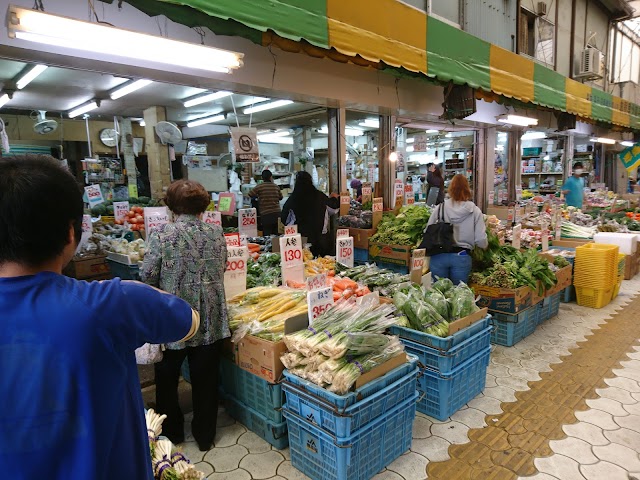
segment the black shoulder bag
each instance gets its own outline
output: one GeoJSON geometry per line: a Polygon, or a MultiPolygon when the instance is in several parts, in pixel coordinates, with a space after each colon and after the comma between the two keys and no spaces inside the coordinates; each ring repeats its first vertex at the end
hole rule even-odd
{"type": "Polygon", "coordinates": [[[445,205],[443,202],[435,209],[438,210],[438,217],[436,223],[429,225],[423,235],[423,239],[419,248],[426,248],[426,256],[432,256],[443,253],[452,253],[454,246],[453,224],[445,222],[445,217],[444,213],[445,205]]]}

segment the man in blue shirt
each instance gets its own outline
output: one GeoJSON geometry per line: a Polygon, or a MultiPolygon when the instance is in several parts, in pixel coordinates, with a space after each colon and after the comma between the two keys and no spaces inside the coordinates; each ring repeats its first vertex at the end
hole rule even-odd
{"type": "Polygon", "coordinates": [[[562,188],[562,192],[565,196],[566,205],[580,209],[583,207],[584,190],[584,182],[581,176],[583,173],[583,164],[577,161],[573,166],[573,175],[569,178],[566,181],[562,188]]]}
{"type": "Polygon", "coordinates": [[[51,157],[42,156],[0,157],[0,399],[0,470],[7,478],[85,480],[111,479],[152,480],[150,454],[134,351],[146,342],[158,344],[190,338],[198,329],[199,317],[185,301],[139,283],[116,280],[87,283],[62,276],[61,271],[73,256],[80,238],[83,209],[82,192],[74,178],[51,157]]]}

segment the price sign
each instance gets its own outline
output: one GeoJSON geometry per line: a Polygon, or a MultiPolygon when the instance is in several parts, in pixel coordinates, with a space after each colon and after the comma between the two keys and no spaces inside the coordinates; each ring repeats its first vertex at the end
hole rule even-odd
{"type": "Polygon", "coordinates": [[[421,284],[422,277],[422,273],[424,268],[425,263],[426,249],[417,249],[412,252],[411,275],[411,279],[413,283],[421,284]]]}
{"type": "Polygon", "coordinates": [[[348,193],[345,192],[340,195],[340,215],[343,216],[347,215],[349,211],[351,203],[351,198],[348,193]]]}
{"type": "Polygon", "coordinates": [[[336,238],[347,237],[349,237],[349,229],[347,228],[341,228],[337,230],[336,238]]]}
{"type": "Polygon", "coordinates": [[[241,246],[240,241],[240,237],[238,233],[227,233],[229,234],[224,234],[227,247],[239,247],[241,246]]]}
{"type": "Polygon", "coordinates": [[[561,210],[557,210],[555,216],[556,220],[555,225],[556,230],[555,233],[555,239],[557,240],[561,240],[562,236],[562,214],[561,210]]]}
{"type": "Polygon", "coordinates": [[[257,210],[254,208],[249,208],[247,209],[240,209],[238,212],[238,229],[240,234],[244,234],[250,237],[257,237],[257,210]]]}
{"type": "Polygon", "coordinates": [[[508,224],[513,224],[514,222],[515,209],[513,207],[509,207],[508,210],[508,214],[507,218],[508,224]]]}
{"type": "Polygon", "coordinates": [[[495,191],[491,190],[493,191],[489,191],[488,196],[488,204],[490,205],[494,205],[495,201],[495,191]]]}
{"type": "Polygon", "coordinates": [[[362,189],[362,202],[363,204],[368,202],[371,201],[372,195],[372,190],[371,186],[363,186],[362,189]]]}
{"type": "Polygon", "coordinates": [[[116,222],[120,222],[120,221],[124,222],[126,215],[130,209],[129,201],[123,202],[113,202],[114,211],[114,215],[116,222]]]}
{"type": "Polygon", "coordinates": [[[295,224],[291,225],[289,225],[284,227],[284,235],[287,236],[292,235],[296,235],[298,232],[298,226],[295,224]]]}
{"type": "Polygon", "coordinates": [[[333,290],[331,286],[318,289],[307,292],[308,305],[309,325],[312,325],[314,320],[330,309],[334,305],[333,296],[333,290]]]}
{"type": "Polygon", "coordinates": [[[542,238],[541,236],[542,251],[545,252],[549,250],[549,231],[545,225],[541,232],[542,238]]]}
{"type": "Polygon", "coordinates": [[[226,215],[233,215],[235,210],[236,198],[235,194],[228,192],[224,192],[219,195],[218,206],[218,210],[221,214],[226,215]]]}
{"type": "Polygon", "coordinates": [[[281,260],[283,283],[284,285],[289,280],[302,283],[304,280],[304,267],[302,249],[302,240],[300,234],[289,236],[284,236],[279,238],[281,254],[281,260]]]}
{"type": "Polygon", "coordinates": [[[519,201],[522,199],[522,187],[520,186],[516,186],[515,193],[516,191],[516,200],[519,201]]]}
{"type": "Polygon", "coordinates": [[[516,224],[520,223],[521,219],[521,208],[518,206],[517,205],[514,209],[514,220],[516,224]]]}
{"type": "Polygon", "coordinates": [[[82,234],[87,233],[91,234],[93,231],[91,219],[91,215],[83,215],[82,220],[82,234]]]}
{"type": "Polygon", "coordinates": [[[336,244],[337,261],[342,264],[348,267],[352,268],[354,265],[354,246],[353,237],[342,237],[337,239],[336,244]]]}
{"type": "Polygon", "coordinates": [[[101,203],[104,203],[104,199],[99,185],[89,185],[84,188],[87,199],[87,203],[92,207],[93,207],[101,203]]]}
{"type": "Polygon", "coordinates": [[[248,257],[248,250],[246,246],[227,247],[227,260],[224,278],[225,295],[229,298],[246,290],[247,261],[248,257]]]}
{"type": "Polygon", "coordinates": [[[247,235],[241,234],[239,236],[240,246],[248,246],[248,240],[247,235]]]}
{"type": "Polygon", "coordinates": [[[307,290],[310,291],[326,287],[327,285],[327,281],[328,277],[326,273],[315,275],[307,278],[306,281],[307,286],[307,290]]]}
{"type": "Polygon", "coordinates": [[[155,228],[157,228],[162,225],[169,223],[169,216],[168,212],[167,207],[144,207],[144,220],[145,228],[147,235],[155,228]]]}
{"type": "Polygon", "coordinates": [[[381,198],[377,198],[373,199],[372,209],[374,213],[382,213],[383,211],[383,199],[381,198]]]}
{"type": "Polygon", "coordinates": [[[202,218],[203,222],[208,224],[215,225],[222,227],[221,213],[218,211],[205,211],[202,218]]]}
{"type": "Polygon", "coordinates": [[[404,188],[403,183],[401,179],[396,179],[394,185],[395,198],[402,198],[404,195],[404,188]]]}
{"type": "Polygon", "coordinates": [[[513,227],[512,234],[512,247],[518,250],[520,249],[521,243],[521,232],[522,228],[521,225],[517,225],[513,227]]]}
{"type": "Polygon", "coordinates": [[[407,205],[411,205],[415,203],[415,199],[413,191],[413,186],[412,184],[408,184],[404,186],[404,190],[405,202],[407,205]]]}

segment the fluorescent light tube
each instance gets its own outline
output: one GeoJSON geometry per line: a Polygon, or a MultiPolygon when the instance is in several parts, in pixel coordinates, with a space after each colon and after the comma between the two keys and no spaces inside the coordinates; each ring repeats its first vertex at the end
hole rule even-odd
{"type": "Polygon", "coordinates": [[[604,137],[599,137],[597,138],[591,138],[590,141],[592,142],[606,144],[615,144],[616,142],[616,140],[604,137]]]}
{"type": "Polygon", "coordinates": [[[144,127],[146,126],[146,124],[145,120],[140,120],[139,122],[139,126],[144,127]]]}
{"type": "Polygon", "coordinates": [[[508,114],[506,115],[501,115],[497,117],[497,121],[503,123],[520,126],[533,126],[538,124],[538,119],[532,118],[530,117],[508,114]]]}
{"type": "Polygon", "coordinates": [[[35,65],[24,74],[16,83],[16,87],[19,91],[25,87],[37,77],[45,70],[49,67],[46,65],[35,65]]]}
{"type": "Polygon", "coordinates": [[[81,115],[98,108],[98,105],[96,101],[92,101],[90,102],[82,105],[72,110],[68,113],[69,118],[74,118],[80,115],[81,115]]]}
{"type": "Polygon", "coordinates": [[[223,91],[217,91],[219,92],[211,93],[207,94],[193,98],[184,102],[184,107],[188,108],[194,106],[209,102],[226,97],[233,95],[233,92],[223,91]]]}
{"type": "Polygon", "coordinates": [[[630,141],[621,141],[619,142],[622,146],[629,147],[630,147],[634,145],[634,142],[630,141]]]}
{"type": "Polygon", "coordinates": [[[113,56],[201,70],[228,73],[233,69],[241,67],[243,54],[221,49],[214,48],[126,30],[102,24],[88,22],[11,5],[7,17],[8,37],[21,39],[26,41],[113,56]]]}
{"type": "Polygon", "coordinates": [[[431,129],[424,131],[429,134],[437,133],[440,132],[436,129],[431,129]]]}
{"type": "Polygon", "coordinates": [[[255,113],[271,109],[277,108],[288,105],[294,102],[290,100],[278,100],[270,102],[259,104],[244,109],[243,113],[248,114],[255,113]]]}
{"type": "Polygon", "coordinates": [[[540,132],[530,131],[532,132],[527,132],[520,138],[523,140],[529,140],[542,139],[546,138],[546,134],[544,132],[540,132]]]}
{"type": "Polygon", "coordinates": [[[270,135],[259,135],[257,138],[260,143],[265,143],[288,144],[293,144],[293,137],[286,137],[270,135]]]}
{"type": "MultiPolygon", "coordinates": [[[[361,130],[352,128],[345,128],[345,135],[348,136],[352,136],[357,137],[365,135],[363,134],[365,133],[361,130]]],[[[324,126],[326,127],[319,128],[318,133],[324,134],[328,134],[328,127],[324,126]]]]}
{"type": "Polygon", "coordinates": [[[144,79],[140,79],[130,82],[128,82],[124,85],[115,89],[110,95],[111,100],[116,100],[127,95],[136,91],[154,82],[150,80],[144,79]]]}
{"type": "Polygon", "coordinates": [[[407,144],[411,144],[415,142],[415,138],[407,138],[406,141],[407,144]]]}
{"type": "Polygon", "coordinates": [[[4,94],[0,96],[0,108],[1,108],[8,103],[10,99],[8,94],[4,94]]]}
{"type": "Polygon", "coordinates": [[[211,123],[213,123],[224,120],[226,116],[222,115],[215,115],[213,116],[207,117],[192,121],[187,123],[187,127],[194,127],[211,123]]]}
{"type": "Polygon", "coordinates": [[[414,147],[413,146],[409,146],[407,147],[406,148],[406,152],[412,152],[414,151],[414,147]]]}
{"type": "Polygon", "coordinates": [[[364,121],[359,123],[360,126],[375,128],[379,128],[379,121],[376,119],[365,119],[364,121]]]}

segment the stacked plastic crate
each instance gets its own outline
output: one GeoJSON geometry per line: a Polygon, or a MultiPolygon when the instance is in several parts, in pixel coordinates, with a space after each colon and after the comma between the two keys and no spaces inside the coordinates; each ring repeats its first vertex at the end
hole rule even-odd
{"type": "Polygon", "coordinates": [[[612,301],[614,290],[618,281],[619,253],[619,247],[614,245],[590,243],[576,248],[576,255],[574,271],[574,285],[576,289],[577,301],[578,305],[594,308],[602,308],[612,301]]]}
{"type": "Polygon", "coordinates": [[[288,424],[291,464],[313,480],[366,480],[373,477],[410,448],[418,394],[416,390],[416,379],[418,375],[417,358],[409,356],[409,360],[386,374],[345,395],[336,395],[285,370],[282,384],[286,397],[286,402],[283,412],[288,424]]]}
{"type": "Polygon", "coordinates": [[[612,300],[618,296],[624,277],[626,264],[626,260],[627,256],[623,254],[618,254],[618,270],[616,282],[612,295],[612,300]]]}
{"type": "Polygon", "coordinates": [[[418,404],[418,411],[439,420],[445,420],[484,390],[491,348],[490,343],[491,329],[489,316],[446,338],[442,338],[402,327],[392,327],[392,333],[400,336],[407,352],[417,356],[423,367],[418,382],[418,390],[421,395],[418,404]]]}
{"type": "Polygon", "coordinates": [[[556,316],[559,312],[559,308],[561,301],[565,294],[566,289],[544,298],[543,301],[538,304],[539,309],[538,313],[537,326],[548,320],[556,316]]]}

